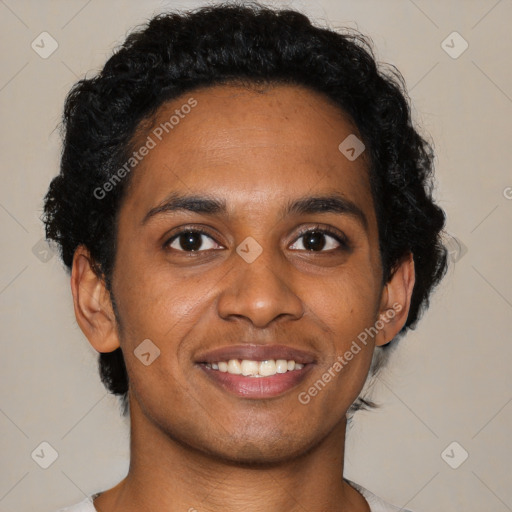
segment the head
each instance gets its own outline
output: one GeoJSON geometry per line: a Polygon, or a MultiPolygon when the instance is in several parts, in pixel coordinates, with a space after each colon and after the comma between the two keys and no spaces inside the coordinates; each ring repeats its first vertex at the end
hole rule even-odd
{"type": "Polygon", "coordinates": [[[64,144],[60,173],[52,182],[45,201],[46,236],[59,244],[63,261],[71,271],[77,322],[99,354],[100,377],[109,391],[126,399],[128,391],[140,411],[163,429],[189,443],[228,457],[227,447],[217,440],[219,432],[229,432],[236,440],[265,441],[276,457],[307,449],[349,412],[370,404],[360,393],[369,374],[374,374],[388,351],[407,330],[414,327],[446,269],[446,253],[440,237],[446,217],[432,199],[433,150],[413,125],[402,79],[396,70],[378,68],[367,40],[357,33],[342,34],[313,26],[304,15],[290,10],[276,11],[256,5],[226,5],[158,16],[126,39],[97,76],[77,82],[67,97],[64,115],[64,144]],[[263,401],[234,398],[211,386],[199,367],[201,353],[241,342],[286,344],[311,353],[315,360],[306,382],[311,386],[327,372],[335,375],[326,387],[297,398],[297,391],[263,401]],[[149,366],[141,363],[136,350],[145,339],[161,353],[149,366]],[[337,370],[334,363],[349,351],[354,355],[337,370]],[[295,432],[291,446],[282,446],[288,432],[295,432]],[[241,248],[246,248],[256,258],[243,258],[241,248]],[[218,427],[205,428],[214,416],[218,427]]]}

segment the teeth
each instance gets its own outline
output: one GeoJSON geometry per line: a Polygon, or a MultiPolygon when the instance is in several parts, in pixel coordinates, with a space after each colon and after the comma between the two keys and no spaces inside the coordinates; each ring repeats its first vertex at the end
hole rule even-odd
{"type": "Polygon", "coordinates": [[[232,359],[233,360],[229,360],[227,369],[228,373],[235,374],[241,374],[242,372],[241,364],[238,360],[232,359]]]}
{"type": "Polygon", "coordinates": [[[274,360],[266,360],[268,361],[263,361],[259,363],[259,374],[263,376],[269,376],[277,374],[276,363],[274,360]]]}
{"type": "Polygon", "coordinates": [[[276,372],[279,373],[286,373],[286,372],[288,369],[288,364],[287,360],[282,359],[278,359],[277,361],[276,359],[276,372]]]}
{"type": "MultiPolygon", "coordinates": [[[[249,360],[243,360],[241,364],[242,374],[243,375],[245,376],[254,375],[258,374],[259,370],[259,366],[258,362],[249,360]]],[[[228,367],[228,372],[230,363],[231,365],[231,361],[230,360],[228,367]]]]}
{"type": "Polygon", "coordinates": [[[283,360],[285,359],[259,361],[251,360],[242,360],[232,359],[228,361],[221,361],[214,363],[205,363],[208,368],[226,373],[241,375],[251,377],[263,377],[275,375],[277,373],[281,374],[289,371],[304,369],[304,364],[297,363],[293,360],[283,360]]]}

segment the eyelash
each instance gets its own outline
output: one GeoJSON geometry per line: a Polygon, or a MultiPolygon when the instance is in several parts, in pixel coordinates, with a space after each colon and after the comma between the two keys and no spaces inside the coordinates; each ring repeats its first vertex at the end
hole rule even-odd
{"type": "MultiPolygon", "coordinates": [[[[346,249],[344,250],[350,249],[348,238],[343,234],[333,228],[327,227],[323,227],[323,228],[319,225],[312,227],[304,228],[299,231],[298,235],[295,240],[296,241],[305,235],[311,232],[319,233],[324,234],[330,236],[336,240],[341,246],[333,250],[333,251],[346,249]]],[[[320,252],[318,251],[307,251],[310,252],[320,252]]],[[[322,252],[330,252],[328,251],[319,251],[322,252]]]]}
{"type": "MultiPolygon", "coordinates": [[[[293,244],[297,242],[302,237],[311,232],[320,233],[332,237],[339,243],[339,247],[326,251],[308,251],[306,252],[327,253],[335,251],[347,250],[351,248],[347,237],[331,227],[320,227],[318,224],[317,226],[305,228],[299,231],[298,236],[294,239],[293,244]]],[[[164,248],[168,248],[173,242],[183,234],[192,233],[202,234],[214,240],[215,240],[207,230],[199,227],[186,228],[175,234],[164,243],[164,248]]],[[[176,250],[179,252],[190,254],[195,254],[206,251],[190,251],[176,250]]]]}

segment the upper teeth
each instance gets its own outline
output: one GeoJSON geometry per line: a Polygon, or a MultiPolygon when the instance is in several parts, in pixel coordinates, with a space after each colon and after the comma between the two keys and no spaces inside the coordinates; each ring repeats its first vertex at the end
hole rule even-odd
{"type": "Polygon", "coordinates": [[[273,360],[273,359],[261,361],[232,359],[228,361],[221,361],[214,363],[206,363],[207,367],[212,369],[239,375],[261,377],[274,375],[277,373],[286,373],[287,371],[298,370],[303,368],[305,364],[297,363],[293,360],[287,360],[283,359],[273,360]]]}

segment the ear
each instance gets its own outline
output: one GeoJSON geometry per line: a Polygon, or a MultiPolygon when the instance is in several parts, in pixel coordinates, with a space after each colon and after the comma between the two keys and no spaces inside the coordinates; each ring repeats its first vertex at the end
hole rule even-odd
{"type": "Polygon", "coordinates": [[[400,261],[398,266],[385,286],[382,293],[379,317],[380,327],[375,338],[375,346],[381,346],[387,344],[395,337],[405,324],[408,316],[413,289],[415,281],[415,271],[413,255],[410,253],[400,261]]]}
{"type": "Polygon", "coordinates": [[[79,246],[74,253],[71,276],[71,287],[73,296],[75,316],[81,329],[93,347],[99,352],[111,352],[120,346],[115,317],[112,306],[109,293],[102,278],[97,275],[93,268],[92,259],[88,250],[83,246],[79,246]]]}

